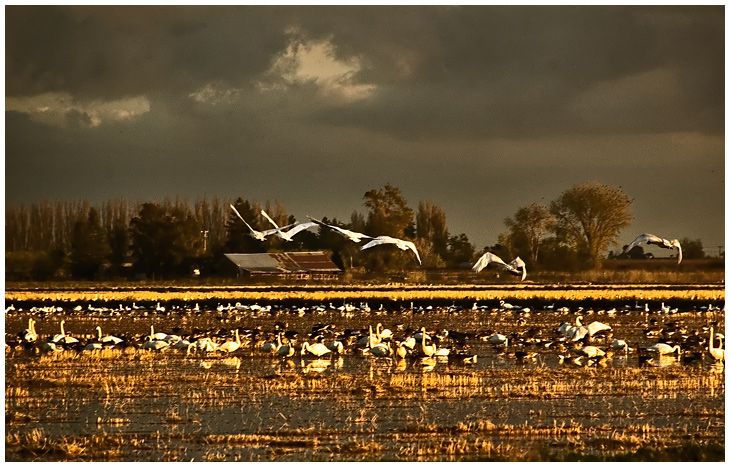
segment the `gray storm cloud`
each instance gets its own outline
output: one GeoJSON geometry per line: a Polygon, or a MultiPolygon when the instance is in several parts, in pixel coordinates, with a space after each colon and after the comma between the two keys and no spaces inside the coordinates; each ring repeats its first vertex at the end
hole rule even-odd
{"type": "Polygon", "coordinates": [[[594,178],[623,187],[635,199],[636,219],[627,238],[637,229],[673,229],[665,235],[723,241],[724,193],[724,6],[600,6],[345,7],[213,6],[160,7],[6,6],[6,199],[20,202],[51,198],[85,198],[92,199],[214,195],[281,200],[296,216],[323,215],[347,218],[354,209],[362,210],[362,193],[390,182],[402,188],[412,205],[427,199],[445,207],[452,232],[465,232],[480,245],[495,242],[504,218],[530,202],[548,202],[574,184],[594,178]],[[697,196],[696,186],[705,186],[705,196],[697,196]]]}

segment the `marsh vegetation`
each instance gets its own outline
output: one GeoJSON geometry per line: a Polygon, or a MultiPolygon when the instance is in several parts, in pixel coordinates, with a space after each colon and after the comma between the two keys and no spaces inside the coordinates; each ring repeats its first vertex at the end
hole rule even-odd
{"type": "MultiPolygon", "coordinates": [[[[707,325],[724,334],[724,293],[714,289],[718,301],[693,300],[680,294],[671,307],[650,299],[650,289],[644,299],[594,301],[579,294],[554,302],[511,298],[512,309],[492,298],[482,301],[419,297],[414,302],[385,300],[345,306],[346,300],[333,303],[302,299],[297,307],[289,300],[228,307],[227,297],[214,307],[212,297],[202,305],[192,301],[164,302],[143,295],[132,301],[88,302],[79,310],[80,298],[43,300],[43,307],[16,300],[6,314],[6,342],[14,339],[34,317],[38,340],[5,349],[6,460],[182,461],[461,460],[724,460],[725,371],[705,353],[651,358],[642,360],[635,351],[617,352],[603,360],[572,360],[550,343],[560,341],[556,329],[565,322],[601,320],[612,328],[613,336],[643,349],[659,340],[646,331],[651,328],[680,329],[689,336],[705,336],[707,325]],[[286,358],[262,353],[259,345],[276,333],[277,326],[298,334],[301,343],[323,322],[340,331],[362,329],[381,324],[400,339],[405,330],[427,328],[432,337],[448,332],[465,334],[468,351],[478,357],[473,364],[443,357],[377,358],[348,345],[341,354],[318,357],[296,355],[286,358]],[[188,336],[210,336],[219,343],[233,338],[232,330],[241,331],[242,347],[232,352],[189,352],[172,348],[158,353],[131,345],[88,351],[68,349],[54,353],[40,349],[56,333],[63,318],[66,332],[84,341],[94,338],[96,326],[132,342],[142,342],[151,329],[188,336]],[[483,337],[498,331],[521,345],[498,348],[483,337]],[[534,350],[534,358],[520,358],[519,349],[534,350]]],[[[610,339],[590,343],[608,351],[610,339]]],[[[438,342],[447,348],[448,337],[438,342]]]]}

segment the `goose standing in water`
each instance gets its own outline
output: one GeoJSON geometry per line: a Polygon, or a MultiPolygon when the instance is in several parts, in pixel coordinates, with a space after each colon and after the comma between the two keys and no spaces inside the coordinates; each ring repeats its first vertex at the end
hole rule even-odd
{"type": "Polygon", "coordinates": [[[681,346],[677,345],[672,346],[664,343],[657,343],[645,349],[647,352],[659,355],[659,356],[666,355],[670,355],[675,353],[680,356],[681,352],[680,347],[681,346]]]}
{"type": "Polygon", "coordinates": [[[426,341],[427,336],[425,327],[421,329],[421,351],[424,357],[433,357],[436,353],[436,347],[435,342],[427,346],[426,341]]]}
{"type": "Polygon", "coordinates": [[[98,333],[98,340],[104,345],[109,346],[113,346],[123,342],[123,339],[112,335],[109,335],[102,337],[102,330],[100,326],[97,326],[96,329],[98,333]]]}
{"type": "Polygon", "coordinates": [[[227,341],[219,346],[215,349],[217,350],[230,353],[236,351],[241,347],[241,343],[238,329],[235,329],[235,341],[227,341]]]}
{"type": "Polygon", "coordinates": [[[319,357],[332,352],[327,346],[321,343],[315,343],[310,345],[308,342],[304,342],[301,349],[300,354],[303,356],[308,355],[313,355],[319,357]]]}
{"type": "Polygon", "coordinates": [[[714,327],[710,327],[709,351],[710,353],[715,360],[719,362],[724,362],[725,351],[722,348],[722,340],[719,348],[714,348],[714,327]]]}
{"type": "Polygon", "coordinates": [[[280,349],[282,345],[281,338],[281,333],[277,333],[277,337],[275,342],[266,342],[261,346],[260,351],[267,353],[276,353],[280,349]]]}
{"type": "Polygon", "coordinates": [[[25,342],[34,342],[37,340],[38,336],[36,332],[34,327],[35,321],[33,318],[29,318],[28,328],[20,332],[18,336],[25,342]]]}
{"type": "Polygon", "coordinates": [[[66,335],[64,327],[65,320],[61,320],[60,325],[60,334],[53,335],[52,342],[56,344],[74,344],[80,342],[76,338],[66,335]]]}

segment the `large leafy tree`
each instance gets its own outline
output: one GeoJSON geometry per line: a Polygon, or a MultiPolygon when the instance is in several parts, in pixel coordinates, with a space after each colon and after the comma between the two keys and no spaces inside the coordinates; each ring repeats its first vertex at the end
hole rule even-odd
{"type": "Polygon", "coordinates": [[[475,247],[469,240],[466,234],[463,233],[458,235],[450,236],[448,240],[448,244],[447,265],[451,267],[458,267],[471,264],[475,255],[475,247]]]}
{"type": "Polygon", "coordinates": [[[506,243],[509,243],[516,251],[517,255],[522,255],[529,265],[533,267],[537,264],[538,258],[538,252],[543,241],[549,232],[555,221],[554,217],[547,206],[535,203],[533,203],[528,206],[519,208],[513,217],[509,217],[505,219],[504,224],[509,230],[506,243]]]}
{"type": "Polygon", "coordinates": [[[175,274],[186,258],[194,257],[202,252],[203,239],[200,227],[193,214],[181,206],[164,206],[153,203],[144,203],[141,208],[138,215],[130,221],[130,234],[132,245],[132,252],[136,256],[135,269],[153,275],[166,275],[175,274]]]}
{"type": "Polygon", "coordinates": [[[449,232],[446,223],[446,215],[442,208],[428,201],[424,202],[420,202],[416,216],[416,236],[419,241],[419,250],[423,250],[421,255],[425,265],[434,266],[443,266],[443,260],[448,256],[448,248],[449,232]]]}
{"type": "Polygon", "coordinates": [[[685,237],[680,240],[684,260],[685,259],[701,259],[705,257],[703,245],[701,239],[692,239],[685,237]]]}
{"type": "Polygon", "coordinates": [[[365,193],[364,198],[364,205],[369,209],[367,220],[366,229],[368,234],[373,236],[386,235],[397,238],[403,238],[407,236],[412,236],[414,216],[414,211],[408,207],[407,202],[399,189],[388,183],[384,188],[376,190],[371,190],[365,193]]]}
{"type": "MultiPolygon", "coordinates": [[[[408,205],[400,190],[388,183],[381,189],[373,189],[364,194],[364,205],[369,209],[368,213],[365,233],[374,236],[386,235],[397,238],[412,240],[415,228],[414,223],[414,211],[408,205]]],[[[368,267],[372,270],[403,269],[407,264],[410,258],[394,247],[377,247],[367,254],[369,261],[368,267]]],[[[413,252],[409,252],[411,257],[413,252]]]]}
{"type": "Polygon", "coordinates": [[[98,211],[94,208],[90,208],[86,219],[79,220],[75,223],[72,238],[70,256],[70,263],[72,275],[78,278],[91,279],[98,276],[101,266],[107,261],[112,251],[105,230],[103,229],[98,211]]]}
{"type": "Polygon", "coordinates": [[[633,201],[620,187],[610,186],[598,181],[590,181],[575,186],[562,193],[550,206],[550,211],[555,218],[553,229],[560,243],[572,247],[589,267],[600,267],[602,263],[602,253],[611,245],[615,245],[620,232],[630,224],[634,217],[629,208],[633,201]]]}

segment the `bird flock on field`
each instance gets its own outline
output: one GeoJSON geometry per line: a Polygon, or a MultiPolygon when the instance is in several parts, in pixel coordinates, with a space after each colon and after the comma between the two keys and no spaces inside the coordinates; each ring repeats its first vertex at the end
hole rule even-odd
{"type": "MultiPolygon", "coordinates": [[[[262,209],[261,214],[272,224],[273,228],[262,231],[258,231],[252,228],[231,203],[230,207],[243,222],[249,230],[249,236],[260,241],[265,241],[268,236],[275,235],[283,241],[293,241],[294,235],[316,225],[329,228],[355,243],[359,243],[366,239],[371,240],[360,247],[362,251],[380,245],[393,245],[402,250],[411,250],[415,255],[420,266],[422,262],[418,250],[413,242],[384,235],[374,237],[337,226],[328,224],[308,216],[310,222],[300,224],[296,223],[281,227],[262,209]]],[[[474,272],[478,273],[490,264],[496,265],[499,269],[516,276],[520,277],[522,281],[527,277],[526,263],[518,256],[508,264],[492,252],[485,252],[477,261],[472,268],[474,272]]],[[[682,251],[680,243],[677,239],[671,240],[664,239],[651,234],[644,233],[639,236],[623,249],[624,254],[642,243],[658,246],[662,248],[675,250],[679,264],[682,259],[682,251]]]]}
{"type": "MultiPolygon", "coordinates": [[[[449,329],[428,329],[424,326],[410,327],[403,323],[392,323],[389,329],[379,320],[360,329],[341,329],[333,323],[317,323],[305,332],[289,328],[286,315],[293,313],[299,316],[335,315],[349,319],[364,314],[379,316],[389,313],[382,307],[374,311],[365,303],[336,307],[331,304],[290,308],[254,305],[220,305],[214,310],[206,310],[198,305],[191,307],[138,306],[113,308],[77,307],[68,312],[61,307],[31,308],[27,328],[16,334],[5,333],[6,353],[27,351],[39,353],[79,352],[88,353],[110,349],[162,352],[182,352],[186,355],[216,354],[287,359],[325,359],[350,355],[387,360],[402,365],[410,363],[431,366],[439,361],[468,366],[477,363],[479,343],[492,347],[498,356],[515,359],[519,363],[534,361],[541,355],[556,355],[560,364],[578,365],[604,365],[613,357],[626,357],[634,353],[640,365],[659,365],[667,356],[686,365],[709,358],[710,362],[724,363],[724,335],[714,331],[721,325],[708,319],[704,326],[690,330],[681,318],[659,320],[648,316],[675,316],[679,311],[662,303],[660,309],[652,311],[648,304],[601,310],[572,309],[550,305],[535,309],[499,301],[498,307],[480,306],[475,302],[471,308],[452,305],[402,308],[401,316],[452,314],[467,312],[482,312],[503,317],[500,321],[511,321],[510,332],[489,328],[466,332],[449,329]],[[161,332],[150,325],[149,333],[108,335],[98,326],[86,334],[68,333],[65,318],[58,322],[58,333],[40,335],[36,330],[37,321],[60,315],[72,316],[77,313],[96,318],[125,316],[133,320],[152,315],[165,318],[195,314],[214,316],[223,326],[207,329],[195,328],[185,334],[180,327],[161,332]],[[638,340],[617,338],[611,325],[601,321],[582,322],[587,316],[598,315],[607,317],[642,312],[646,319],[641,329],[644,345],[639,345],[638,340]],[[572,322],[564,321],[557,327],[529,326],[528,321],[533,314],[561,317],[571,313],[576,316],[572,322]],[[224,326],[244,318],[282,317],[272,328],[224,326]]],[[[725,310],[711,304],[695,310],[710,314],[725,310]]],[[[6,314],[16,312],[12,305],[6,309],[6,314]]]]}

